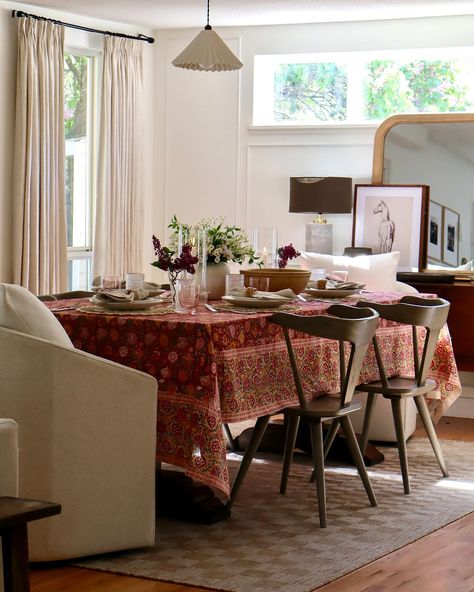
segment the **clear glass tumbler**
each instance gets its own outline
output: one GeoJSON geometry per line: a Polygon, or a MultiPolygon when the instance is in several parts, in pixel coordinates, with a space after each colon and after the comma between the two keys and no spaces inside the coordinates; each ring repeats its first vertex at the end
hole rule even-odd
{"type": "Polygon", "coordinates": [[[188,314],[196,314],[196,310],[199,302],[201,287],[200,285],[196,283],[194,279],[178,279],[176,283],[177,297],[178,301],[183,313],[188,314]]]}
{"type": "Polygon", "coordinates": [[[225,295],[231,295],[233,288],[244,288],[244,274],[227,274],[225,278],[225,295]]]}

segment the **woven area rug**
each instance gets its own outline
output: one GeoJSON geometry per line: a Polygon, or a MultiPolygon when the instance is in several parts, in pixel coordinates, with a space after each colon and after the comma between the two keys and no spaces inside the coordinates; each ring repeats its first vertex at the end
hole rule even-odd
{"type": "MultiPolygon", "coordinates": [[[[314,485],[308,483],[310,463],[307,457],[295,457],[286,496],[278,494],[281,459],[274,455],[259,456],[250,469],[229,520],[209,526],[159,519],[157,525],[157,542],[153,548],[106,555],[73,564],[93,569],[236,592],[273,592],[277,591],[308,592],[399,548],[469,513],[474,511],[474,443],[443,441],[442,446],[451,473],[448,479],[443,480],[427,438],[409,440],[408,448],[412,493],[408,496],[403,494],[396,448],[381,447],[387,461],[368,470],[379,504],[376,508],[371,508],[355,469],[349,467],[329,466],[326,471],[328,510],[328,529],[319,529],[316,510],[314,485]]],[[[238,455],[230,455],[228,463],[238,466],[238,455]]]]}

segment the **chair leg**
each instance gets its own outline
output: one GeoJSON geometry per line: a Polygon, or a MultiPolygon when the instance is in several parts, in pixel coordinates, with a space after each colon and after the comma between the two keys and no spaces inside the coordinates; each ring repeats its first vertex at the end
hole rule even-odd
{"type": "Polygon", "coordinates": [[[393,417],[396,434],[398,451],[403,482],[404,490],[405,495],[410,493],[408,465],[405,436],[404,435],[403,422],[401,408],[401,397],[390,397],[393,417]]]}
{"type": "Polygon", "coordinates": [[[296,442],[297,435],[300,419],[300,417],[295,415],[287,415],[286,418],[287,424],[286,431],[284,455],[280,487],[280,493],[285,494],[286,492],[288,479],[293,457],[293,454],[296,442]]]}
{"type": "Polygon", "coordinates": [[[258,417],[255,425],[252,436],[243,456],[240,466],[231,491],[228,506],[232,506],[240,489],[246,474],[252,462],[252,460],[257,450],[270,419],[270,415],[258,417]]]}
{"type": "Polygon", "coordinates": [[[376,393],[367,393],[367,397],[364,418],[362,433],[360,444],[360,449],[363,456],[367,447],[368,439],[368,434],[369,430],[376,397],[376,393]]]}
{"type": "Polygon", "coordinates": [[[425,399],[423,395],[417,395],[414,399],[421,419],[423,423],[440,468],[444,477],[449,477],[449,475],[447,467],[437,435],[433,425],[425,399]]]}
{"type": "MultiPolygon", "coordinates": [[[[333,443],[338,431],[339,427],[339,419],[335,418],[331,423],[331,424],[324,440],[324,458],[326,459],[328,453],[333,443]]],[[[310,483],[313,483],[315,479],[315,472],[313,468],[310,479],[310,483]]]]}
{"type": "Polygon", "coordinates": [[[339,418],[334,418],[331,424],[324,440],[324,458],[326,458],[329,451],[333,443],[338,431],[340,424],[339,418]]]}
{"type": "Polygon", "coordinates": [[[316,486],[320,525],[321,529],[326,527],[326,493],[325,486],[324,463],[323,436],[321,419],[311,421],[310,425],[311,429],[311,438],[314,468],[316,475],[316,486]]]}
{"type": "Polygon", "coordinates": [[[347,416],[341,416],[340,421],[346,440],[349,449],[365,489],[370,502],[372,506],[377,506],[376,497],[369,479],[361,451],[358,444],[350,418],[347,416]]]}
{"type": "Polygon", "coordinates": [[[233,437],[230,429],[227,423],[223,423],[223,427],[226,438],[227,441],[230,449],[231,449],[234,453],[237,449],[234,438],[233,437]]]}

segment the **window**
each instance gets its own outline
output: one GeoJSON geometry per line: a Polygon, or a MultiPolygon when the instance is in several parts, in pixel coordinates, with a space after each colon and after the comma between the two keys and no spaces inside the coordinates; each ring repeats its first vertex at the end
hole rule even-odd
{"type": "Polygon", "coordinates": [[[87,289],[91,287],[92,237],[92,214],[93,206],[92,199],[93,175],[92,160],[94,135],[93,130],[94,121],[95,57],[71,52],[65,54],[64,60],[65,144],[65,182],[68,258],[68,289],[87,289]]]}
{"type": "Polygon", "coordinates": [[[448,112],[472,111],[474,107],[474,48],[445,48],[441,50],[411,50],[325,54],[265,55],[255,56],[254,71],[254,125],[306,125],[328,123],[353,123],[376,122],[397,113],[448,112]]]}

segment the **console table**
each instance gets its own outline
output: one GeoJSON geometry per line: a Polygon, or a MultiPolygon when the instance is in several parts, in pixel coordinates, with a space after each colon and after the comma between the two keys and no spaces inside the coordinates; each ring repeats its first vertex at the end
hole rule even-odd
{"type": "Polygon", "coordinates": [[[458,370],[467,371],[474,371],[474,342],[473,338],[474,332],[474,283],[463,281],[456,281],[452,283],[442,283],[408,282],[420,292],[425,293],[434,293],[450,302],[451,306],[448,318],[448,325],[458,370]]]}

